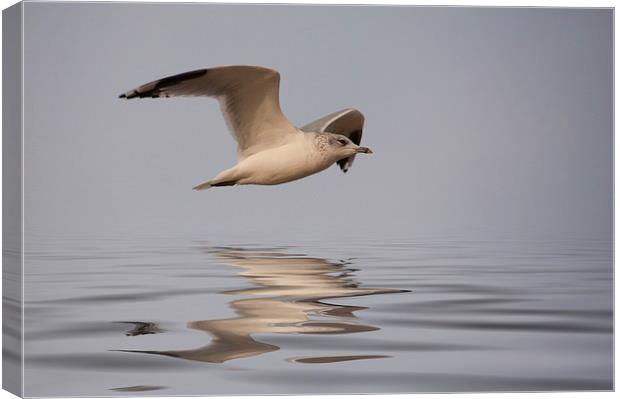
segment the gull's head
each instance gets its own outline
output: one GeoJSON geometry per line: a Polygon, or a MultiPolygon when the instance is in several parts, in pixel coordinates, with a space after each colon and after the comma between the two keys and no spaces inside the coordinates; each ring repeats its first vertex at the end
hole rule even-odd
{"type": "Polygon", "coordinates": [[[329,134],[329,146],[331,151],[337,159],[341,159],[360,153],[372,154],[373,153],[369,148],[360,146],[351,141],[348,137],[338,134],[329,134]]]}

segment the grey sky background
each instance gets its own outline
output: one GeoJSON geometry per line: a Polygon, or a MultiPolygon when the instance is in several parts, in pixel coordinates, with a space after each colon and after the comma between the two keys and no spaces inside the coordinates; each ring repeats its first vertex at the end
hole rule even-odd
{"type": "Polygon", "coordinates": [[[370,230],[378,234],[531,234],[612,236],[613,95],[613,11],[608,9],[468,8],[219,5],[181,4],[25,4],[25,225],[27,234],[53,234],[142,232],[155,235],[228,233],[341,234],[370,230]],[[151,80],[194,69],[228,64],[255,64],[280,70],[282,111],[298,126],[344,107],[356,107],[366,115],[363,143],[376,151],[372,156],[360,156],[346,176],[336,167],[297,182],[272,187],[248,186],[194,192],[190,188],[235,164],[235,144],[226,129],[216,101],[209,99],[168,99],[125,101],[116,98],[120,93],[151,80]]]}

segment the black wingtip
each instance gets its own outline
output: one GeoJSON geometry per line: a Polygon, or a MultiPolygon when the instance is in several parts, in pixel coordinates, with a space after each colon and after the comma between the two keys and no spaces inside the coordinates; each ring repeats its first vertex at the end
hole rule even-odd
{"type": "Polygon", "coordinates": [[[207,74],[208,69],[201,69],[166,77],[147,85],[141,86],[141,88],[119,95],[119,98],[131,99],[136,98],[160,98],[161,96],[170,97],[170,94],[166,93],[164,89],[177,84],[181,82],[201,77],[207,74]],[[148,89],[145,87],[151,87],[148,89]]]}

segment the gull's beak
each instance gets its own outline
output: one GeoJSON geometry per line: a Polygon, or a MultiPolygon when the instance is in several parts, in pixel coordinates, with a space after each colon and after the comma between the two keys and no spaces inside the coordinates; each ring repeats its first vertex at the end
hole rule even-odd
{"type": "Polygon", "coordinates": [[[361,153],[372,154],[373,152],[372,150],[367,147],[358,147],[356,151],[357,153],[361,153]]]}

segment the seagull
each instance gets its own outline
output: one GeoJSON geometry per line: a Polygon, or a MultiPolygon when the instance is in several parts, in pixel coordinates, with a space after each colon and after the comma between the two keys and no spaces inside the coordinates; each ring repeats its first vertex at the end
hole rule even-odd
{"type": "Polygon", "coordinates": [[[282,113],[279,102],[279,91],[280,75],[276,70],[257,66],[233,65],[191,71],[167,77],[143,85],[118,96],[125,99],[144,98],[177,97],[181,96],[198,97],[205,96],[217,99],[228,128],[237,142],[237,164],[204,183],[195,186],[193,190],[204,190],[212,187],[254,184],[259,185],[276,185],[300,179],[324,170],[336,162],[345,173],[350,168],[357,153],[373,153],[369,148],[360,146],[364,117],[360,111],[350,108],[333,113],[308,124],[300,129],[294,126],[282,113]]]}

